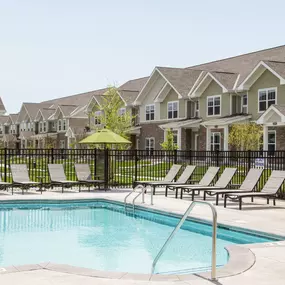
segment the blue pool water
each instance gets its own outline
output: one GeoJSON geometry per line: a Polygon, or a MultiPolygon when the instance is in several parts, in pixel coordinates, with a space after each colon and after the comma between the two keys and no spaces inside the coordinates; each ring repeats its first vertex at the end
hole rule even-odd
{"type": "MultiPolygon", "coordinates": [[[[98,200],[93,202],[53,203],[44,202],[35,204],[31,203],[5,204],[0,204],[0,266],[4,267],[10,265],[33,264],[49,261],[55,263],[65,264],[101,270],[141,273],[150,273],[152,261],[178,221],[177,217],[169,216],[156,212],[145,211],[141,209],[136,211],[137,216],[126,215],[123,206],[117,203],[112,203],[98,200]]],[[[165,273],[184,273],[208,270],[211,264],[211,235],[212,229],[210,225],[187,220],[182,228],[174,238],[157,265],[156,272],[165,273]]],[[[221,266],[227,263],[228,257],[225,246],[232,244],[258,243],[278,240],[277,237],[264,236],[236,231],[225,228],[219,228],[217,246],[217,264],[221,266]]]]}

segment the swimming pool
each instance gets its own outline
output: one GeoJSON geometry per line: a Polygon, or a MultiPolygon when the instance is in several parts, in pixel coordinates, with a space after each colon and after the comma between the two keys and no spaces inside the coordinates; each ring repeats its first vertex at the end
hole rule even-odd
{"type": "MultiPolygon", "coordinates": [[[[140,207],[136,212],[136,216],[126,215],[122,204],[103,200],[95,200],[91,201],[55,201],[4,203],[0,204],[0,267],[13,265],[34,264],[49,261],[55,263],[66,264],[100,270],[140,273],[150,273],[152,261],[178,221],[178,217],[168,215],[155,211],[147,211],[140,207]]],[[[183,226],[178,232],[157,264],[155,273],[172,274],[170,273],[183,274],[209,270],[211,263],[211,237],[212,229],[210,225],[191,220],[187,220],[183,226]]],[[[217,263],[219,267],[228,262],[228,255],[225,246],[232,244],[241,244],[267,242],[279,240],[282,238],[256,233],[248,233],[219,226],[217,244],[217,263]]]]}

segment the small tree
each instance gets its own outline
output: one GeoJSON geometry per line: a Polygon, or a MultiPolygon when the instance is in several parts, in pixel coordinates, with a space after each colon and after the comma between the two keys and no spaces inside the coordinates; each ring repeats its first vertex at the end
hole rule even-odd
{"type": "MultiPolygon", "coordinates": [[[[118,94],[116,87],[111,86],[106,93],[102,97],[102,102],[99,108],[100,112],[101,110],[101,115],[91,114],[91,117],[96,117],[96,120],[100,122],[100,125],[91,126],[94,130],[100,129],[104,127],[127,139],[131,138],[127,131],[133,126],[133,123],[135,116],[133,116],[130,110],[125,109],[125,106],[121,98],[118,94]]],[[[127,146],[122,146],[125,147],[127,146]]]]}
{"type": "Polygon", "coordinates": [[[177,150],[178,148],[177,144],[174,143],[174,137],[173,133],[171,129],[167,129],[166,134],[166,138],[164,142],[160,144],[163,150],[177,150]]]}
{"type": "Polygon", "coordinates": [[[233,146],[238,150],[258,150],[259,148],[260,141],[262,134],[262,126],[258,125],[255,123],[247,123],[243,124],[233,124],[230,131],[228,139],[229,144],[233,146]]]}

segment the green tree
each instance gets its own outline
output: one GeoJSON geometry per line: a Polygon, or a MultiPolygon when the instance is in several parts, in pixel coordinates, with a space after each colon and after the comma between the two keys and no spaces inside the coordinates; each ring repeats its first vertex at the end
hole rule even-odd
{"type": "Polygon", "coordinates": [[[106,128],[123,137],[129,140],[130,136],[128,132],[133,125],[135,117],[129,109],[125,108],[124,103],[119,95],[118,96],[117,88],[113,86],[110,86],[107,91],[102,98],[102,103],[100,104],[99,109],[101,111],[101,115],[95,115],[95,113],[91,114],[91,117],[97,118],[95,119],[101,123],[96,125],[91,126],[91,128],[96,130],[106,128]]]}
{"type": "Polygon", "coordinates": [[[166,137],[164,142],[160,144],[163,150],[177,150],[178,148],[177,144],[174,143],[174,135],[171,129],[167,129],[166,132],[166,137]]]}
{"type": "Polygon", "coordinates": [[[230,145],[235,147],[238,150],[258,150],[262,135],[262,126],[258,125],[255,123],[246,123],[242,124],[233,124],[230,130],[228,141],[230,145]]]}

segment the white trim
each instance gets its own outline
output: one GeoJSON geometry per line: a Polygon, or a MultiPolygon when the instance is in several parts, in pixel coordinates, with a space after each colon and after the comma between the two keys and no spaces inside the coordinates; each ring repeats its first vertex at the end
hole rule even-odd
{"type": "Polygon", "coordinates": [[[248,103],[249,103],[248,96],[248,91],[246,94],[242,94],[240,97],[241,101],[240,112],[243,113],[243,108],[246,106],[247,111],[246,114],[248,114],[248,103]],[[247,105],[244,105],[243,104],[243,97],[246,96],[247,96],[247,105]]]}
{"type": "Polygon", "coordinates": [[[215,151],[215,147],[214,147],[215,145],[219,145],[219,152],[221,149],[221,145],[222,147],[221,140],[221,133],[222,132],[218,131],[211,132],[211,129],[210,132],[210,136],[211,134],[210,143],[210,150],[212,151],[215,151]],[[215,143],[214,141],[215,135],[218,135],[219,139],[219,143],[215,143]],[[213,144],[212,141],[212,137],[213,139],[213,144]],[[213,150],[212,150],[212,146],[213,146],[213,150]]]}
{"type": "Polygon", "coordinates": [[[270,88],[266,88],[258,89],[258,109],[257,107],[258,113],[262,113],[266,111],[269,107],[268,106],[268,91],[271,90],[275,90],[275,103],[272,105],[276,105],[277,103],[277,87],[272,87],[270,88]],[[259,97],[259,93],[262,91],[266,91],[266,109],[264,111],[260,111],[260,107],[259,103],[260,103],[259,97]]]}
{"type": "MultiPolygon", "coordinates": [[[[175,120],[179,119],[179,101],[170,101],[168,102],[167,103],[167,119],[169,120],[173,120],[177,119],[175,120]],[[168,110],[169,104],[175,104],[173,103],[177,103],[177,116],[176,118],[172,117],[174,118],[170,118],[168,117],[169,113],[168,115],[169,111],[168,110]]],[[[173,116],[173,112],[174,112],[172,109],[172,114],[173,116]]]]}
{"type": "Polygon", "coordinates": [[[155,67],[148,79],[143,87],[139,93],[134,101],[133,105],[141,105],[142,102],[138,101],[138,100],[140,97],[142,93],[152,78],[152,77],[155,73],[157,71],[155,67]]]}
{"type": "Polygon", "coordinates": [[[169,93],[171,89],[171,87],[168,82],[166,82],[161,89],[156,97],[154,101],[156,103],[162,103],[169,93]],[[169,89],[161,99],[160,96],[169,85],[169,89]]]}
{"type": "Polygon", "coordinates": [[[238,74],[236,81],[233,87],[233,90],[235,90],[237,86],[240,76],[240,74],[238,74]]]}
{"type": "Polygon", "coordinates": [[[127,103],[123,98],[118,90],[116,90],[116,91],[121,99],[127,108],[128,104],[127,103]]]}
{"type": "Polygon", "coordinates": [[[213,80],[222,88],[222,92],[227,94],[228,90],[225,86],[223,86],[209,71],[205,76],[200,82],[196,88],[195,88],[193,92],[193,96],[191,97],[195,98],[196,97],[200,97],[207,88],[212,81],[213,80]],[[199,93],[195,95],[195,94],[200,88],[204,82],[209,76],[211,79],[210,81],[205,88],[205,89],[201,91],[201,94],[199,93]]]}
{"type": "Polygon", "coordinates": [[[207,117],[220,117],[222,114],[222,96],[220,95],[210,95],[212,96],[207,96],[206,99],[206,103],[207,113],[206,111],[207,117]],[[208,110],[208,100],[211,98],[215,99],[213,98],[218,97],[220,98],[220,113],[218,114],[214,114],[214,108],[215,110],[214,106],[215,108],[214,101],[216,100],[213,100],[213,115],[209,115],[208,110]]]}
{"type": "Polygon", "coordinates": [[[279,115],[281,119],[281,123],[285,123],[285,115],[284,115],[273,105],[271,105],[264,113],[260,116],[256,122],[258,124],[267,124],[265,123],[264,122],[264,117],[267,116],[267,115],[271,110],[278,114],[279,115]]]}
{"type": "Polygon", "coordinates": [[[232,104],[232,100],[233,102],[232,98],[232,94],[229,94],[230,98],[230,115],[232,115],[232,106],[233,108],[232,104]]]}
{"type": "Polygon", "coordinates": [[[266,69],[268,70],[274,75],[278,78],[280,79],[280,85],[284,85],[285,83],[285,79],[282,77],[270,67],[264,62],[262,61],[260,61],[251,72],[244,80],[239,86],[238,89],[239,90],[249,89],[255,82],[264,72],[266,69]],[[265,68],[253,83],[250,84],[252,85],[246,85],[246,83],[254,74],[262,65],[264,69],[265,68]]]}

